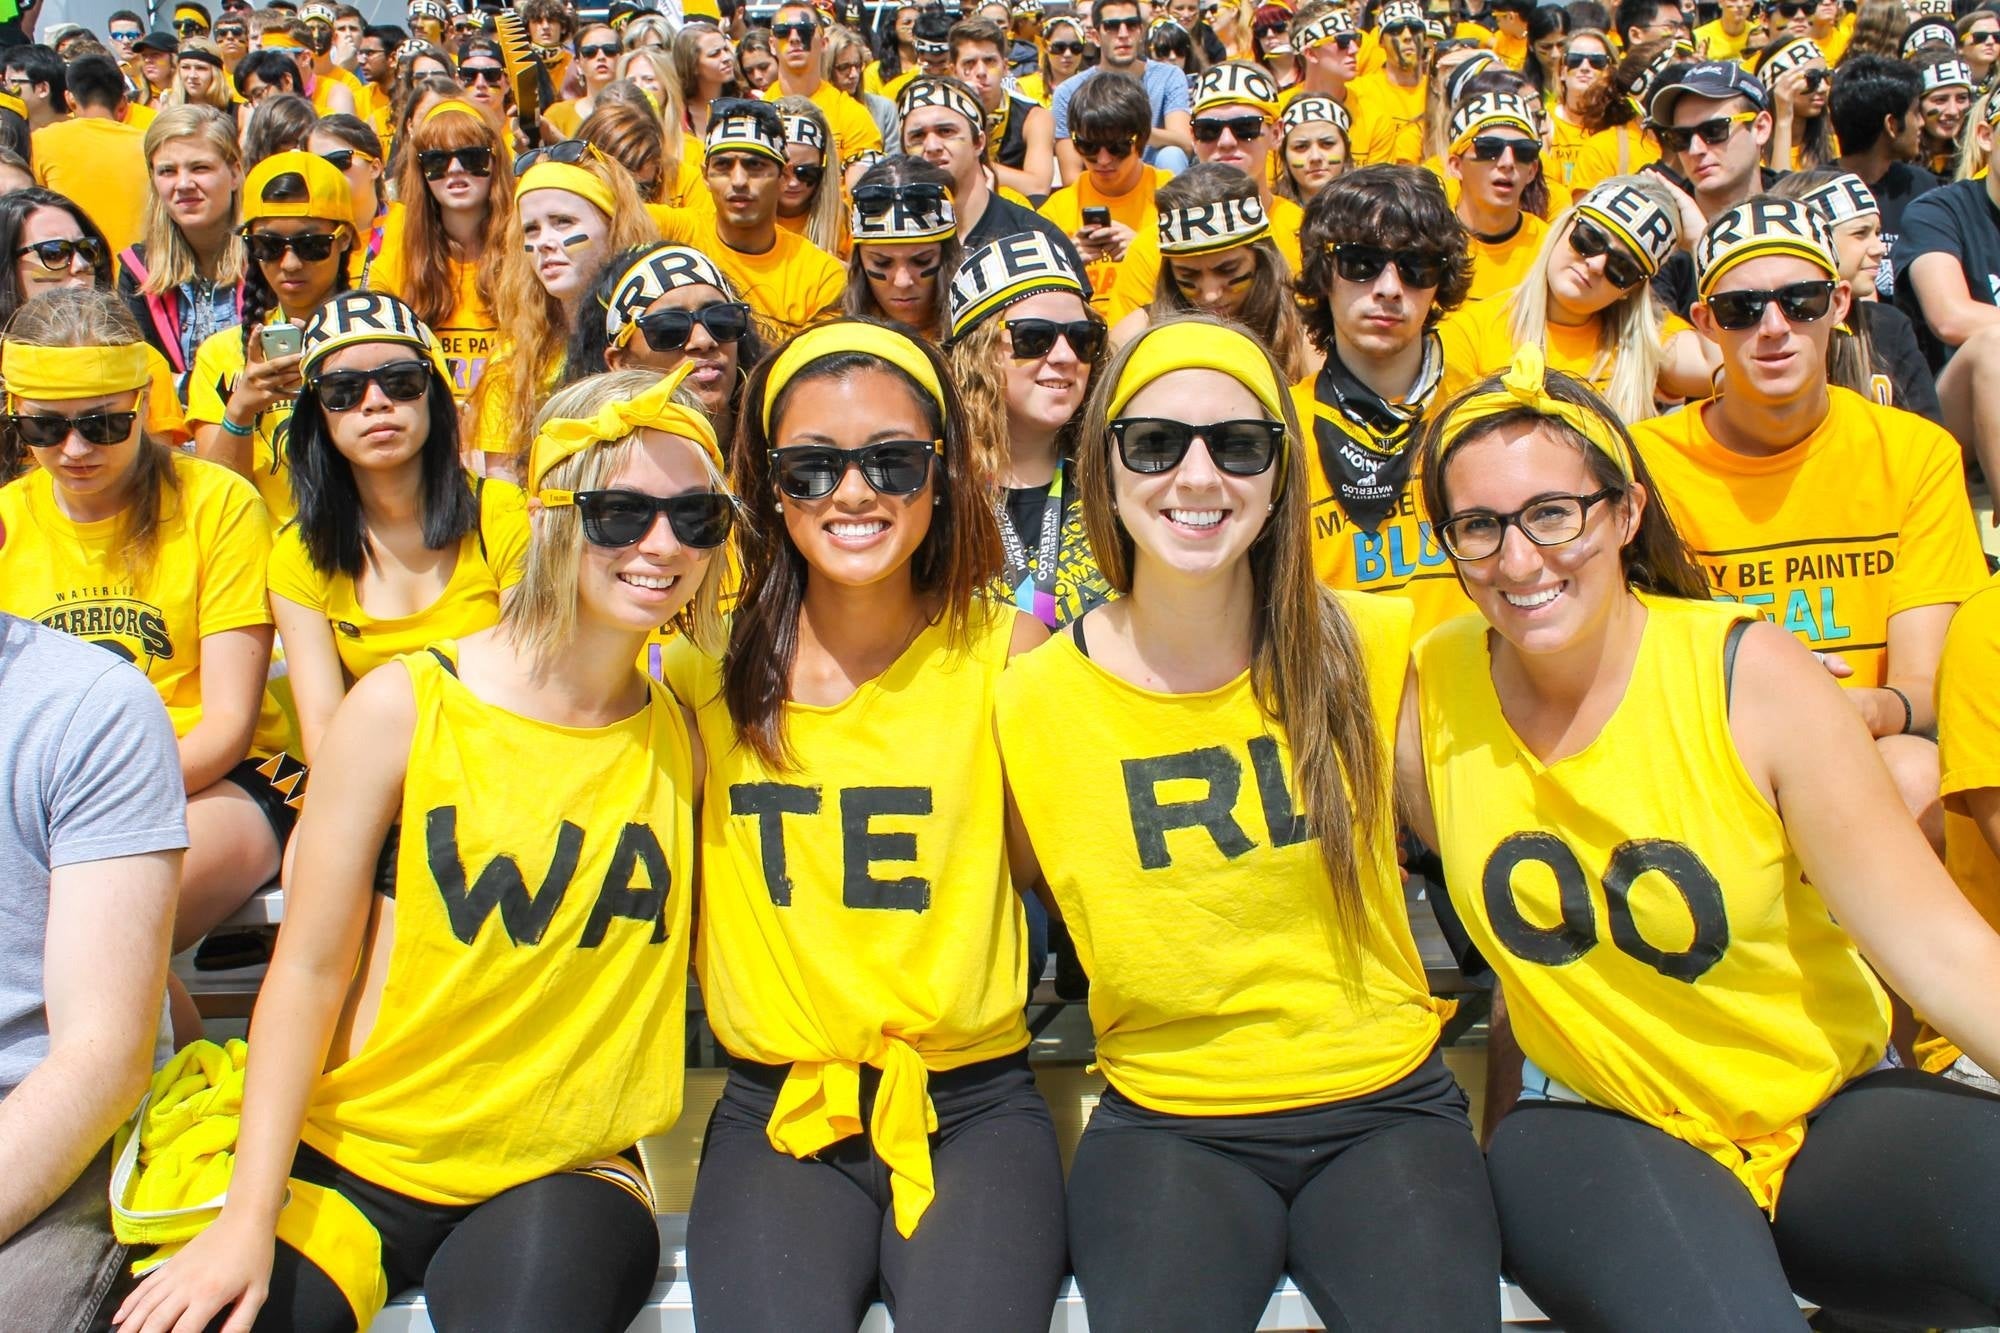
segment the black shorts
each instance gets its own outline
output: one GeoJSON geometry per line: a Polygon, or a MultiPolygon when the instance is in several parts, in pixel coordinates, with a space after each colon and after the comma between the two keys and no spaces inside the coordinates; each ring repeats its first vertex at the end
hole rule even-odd
{"type": "Polygon", "coordinates": [[[266,759],[246,758],[224,775],[224,779],[239,787],[256,803],[272,830],[281,853],[297,821],[297,803],[303,800],[307,771],[305,764],[285,752],[266,759]]]}

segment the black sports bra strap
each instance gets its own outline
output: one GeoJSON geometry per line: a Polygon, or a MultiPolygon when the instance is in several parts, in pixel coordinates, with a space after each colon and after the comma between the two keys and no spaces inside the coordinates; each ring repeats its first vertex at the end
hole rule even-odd
{"type": "Polygon", "coordinates": [[[1090,656],[1084,632],[1084,620],[1088,617],[1080,617],[1069,624],[1074,643],[1080,654],[1086,658],[1090,656]]]}
{"type": "Polygon", "coordinates": [[[437,646],[430,646],[425,650],[435,657],[448,674],[456,678],[458,674],[455,662],[437,646]]]}
{"type": "Polygon", "coordinates": [[[1748,619],[1741,619],[1733,623],[1726,633],[1724,653],[1725,697],[1725,710],[1729,705],[1733,689],[1733,672],[1741,639],[1752,622],[1748,619]]]}

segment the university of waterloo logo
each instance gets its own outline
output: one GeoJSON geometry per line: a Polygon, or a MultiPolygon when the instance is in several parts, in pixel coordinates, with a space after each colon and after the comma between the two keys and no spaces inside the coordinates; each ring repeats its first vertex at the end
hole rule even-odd
{"type": "Polygon", "coordinates": [[[175,653],[165,616],[159,608],[136,597],[130,585],[83,587],[62,595],[55,606],[32,617],[43,626],[98,644],[137,666],[143,672],[149,672],[155,662],[174,659],[175,653]]]}

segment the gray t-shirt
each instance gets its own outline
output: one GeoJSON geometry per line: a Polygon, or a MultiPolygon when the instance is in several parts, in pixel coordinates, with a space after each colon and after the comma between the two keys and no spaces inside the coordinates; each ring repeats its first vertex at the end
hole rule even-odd
{"type": "Polygon", "coordinates": [[[0,835],[0,1099],[4,1099],[49,1053],[42,973],[53,867],[187,847],[186,804],[175,736],[162,703],[150,682],[130,664],[100,646],[0,613],[0,835]]]}

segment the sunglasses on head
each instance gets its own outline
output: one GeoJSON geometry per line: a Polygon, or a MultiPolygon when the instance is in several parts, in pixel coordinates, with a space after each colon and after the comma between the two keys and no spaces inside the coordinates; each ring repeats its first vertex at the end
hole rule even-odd
{"type": "Polygon", "coordinates": [[[64,443],[72,432],[92,446],[107,446],[121,443],[130,436],[138,415],[136,411],[98,412],[72,417],[53,414],[14,414],[6,418],[18,439],[27,446],[39,448],[55,447],[64,443]]]}
{"type": "Polygon", "coordinates": [[[533,149],[521,154],[514,159],[514,174],[518,177],[537,164],[549,162],[576,166],[597,153],[594,145],[585,140],[572,138],[544,147],[533,149]]]}
{"type": "Polygon", "coordinates": [[[458,70],[461,81],[468,83],[483,83],[497,86],[505,83],[506,77],[504,66],[499,65],[487,66],[461,65],[458,70]]]}
{"type": "Polygon", "coordinates": [[[1587,66],[1594,69],[1603,70],[1610,68],[1611,58],[1607,53],[1569,52],[1563,58],[1565,67],[1573,70],[1587,66]]]}
{"type": "Polygon", "coordinates": [[[375,162],[376,159],[364,151],[352,148],[343,148],[323,151],[319,155],[342,172],[349,170],[357,157],[369,162],[375,162]]]}
{"type": "Polygon", "coordinates": [[[816,189],[825,177],[826,169],[821,163],[806,163],[802,164],[788,163],[783,170],[802,186],[816,189]]]}
{"type": "Polygon", "coordinates": [[[942,206],[946,193],[944,186],[926,183],[910,183],[894,185],[880,183],[857,186],[852,192],[852,201],[855,208],[865,216],[881,214],[899,203],[917,212],[934,212],[942,206]]]}
{"type": "Polygon", "coordinates": [[[1392,261],[1400,279],[1407,287],[1434,288],[1441,284],[1447,262],[1444,255],[1408,251],[1394,252],[1377,246],[1355,243],[1343,243],[1331,247],[1338,276],[1345,281],[1372,284],[1392,261]]]}
{"type": "Polygon", "coordinates": [[[1654,129],[1663,149],[1676,153],[1687,152],[1696,137],[1709,146],[1719,146],[1729,138],[1736,126],[1753,122],[1759,113],[1752,111],[1714,118],[1689,127],[1658,126],[1654,129]]]}
{"type": "Polygon", "coordinates": [[[1203,143],[1217,143],[1220,139],[1225,129],[1239,142],[1256,138],[1263,133],[1267,122],[1263,116],[1253,114],[1219,118],[1203,117],[1192,120],[1190,126],[1193,139],[1203,143]]]}
{"type": "Polygon", "coordinates": [[[1620,290],[1630,290],[1646,279],[1644,270],[1605,233],[1590,223],[1579,219],[1573,224],[1568,240],[1571,249],[1583,259],[1605,256],[1604,277],[1620,290]]]}
{"type": "Polygon", "coordinates": [[[296,254],[302,262],[311,263],[323,262],[332,256],[340,234],[334,232],[311,232],[289,235],[268,231],[245,231],[244,236],[247,252],[256,263],[281,263],[288,250],[296,254]]]}
{"type": "Polygon", "coordinates": [[[810,45],[817,30],[816,24],[806,21],[790,23],[774,24],[771,29],[774,41],[798,40],[802,44],[810,45]]]}
{"type": "Polygon", "coordinates": [[[711,340],[718,345],[738,342],[750,332],[752,310],[748,304],[737,302],[716,302],[692,311],[681,309],[667,309],[640,316],[632,322],[650,349],[660,353],[685,349],[696,324],[704,329],[711,340]]]}
{"type": "Polygon", "coordinates": [[[48,240],[20,247],[13,252],[15,258],[32,253],[43,268],[58,271],[70,271],[76,258],[81,256],[92,270],[101,267],[105,257],[104,244],[92,238],[81,237],[48,240]]]}
{"type": "Polygon", "coordinates": [[[1089,159],[1105,153],[1121,160],[1131,155],[1135,148],[1135,141],[1129,137],[1113,140],[1097,141],[1074,137],[1072,144],[1081,157],[1089,159]]]}
{"type": "Polygon", "coordinates": [[[432,368],[426,361],[414,359],[389,362],[371,369],[331,371],[315,376],[311,382],[323,407],[328,411],[341,412],[352,410],[361,404],[371,383],[378,385],[389,401],[408,402],[422,398],[428,390],[432,368]]]}
{"type": "Polygon", "coordinates": [[[1066,341],[1074,355],[1082,362],[1092,362],[1103,348],[1107,331],[1103,324],[1086,319],[1064,322],[1035,318],[1004,319],[1003,324],[1010,336],[1013,357],[1017,360],[1035,360],[1047,355],[1059,338],[1066,341]]]}
{"type": "Polygon", "coordinates": [[[1047,44],[1047,50],[1051,55],[1066,56],[1080,56],[1084,54],[1087,48],[1085,43],[1081,41],[1055,41],[1047,44]]]}
{"type": "Polygon", "coordinates": [[[1161,474],[1180,466],[1197,438],[1206,445],[1211,461],[1221,471],[1240,478],[1264,474],[1274,463],[1284,436],[1283,423],[1257,419],[1228,420],[1200,426],[1162,418],[1128,417],[1111,420],[1107,426],[1118,447],[1120,460],[1129,471],[1141,474],[1161,474]]]}
{"type": "Polygon", "coordinates": [[[622,48],[618,42],[607,43],[589,44],[578,46],[578,57],[585,59],[604,57],[614,58],[620,54],[622,48]]]}
{"type": "MultiPolygon", "coordinates": [[[[721,546],[726,541],[734,520],[734,503],[731,496],[718,492],[695,492],[662,498],[633,490],[614,489],[577,492],[568,499],[578,510],[584,538],[599,548],[620,548],[635,545],[652,529],[657,516],[664,515],[677,541],[684,547],[706,550],[721,546]]],[[[552,503],[545,495],[544,504],[552,503]]]]}
{"type": "Polygon", "coordinates": [[[1731,332],[1749,329],[1760,323],[1769,305],[1775,300],[1786,319],[1794,323],[1811,323],[1825,317],[1829,312],[1837,283],[1831,279],[1793,283],[1776,289],[1753,290],[1749,289],[1715,293],[1707,298],[1706,303],[1718,326],[1731,332]]]}
{"type": "Polygon", "coordinates": [[[887,440],[850,450],[828,445],[783,446],[770,451],[775,483],[783,495],[800,500],[818,500],[834,493],[850,467],[858,467],[865,482],[879,494],[903,497],[914,495],[923,488],[930,474],[931,461],[941,447],[941,441],[887,440]]]}
{"type": "Polygon", "coordinates": [[[1477,162],[1496,162],[1507,152],[1511,150],[1517,164],[1525,166],[1538,161],[1542,147],[1541,143],[1535,140],[1494,135],[1480,135],[1473,138],[1470,148],[1470,155],[1477,162]]]}
{"type": "Polygon", "coordinates": [[[422,151],[417,155],[422,177],[429,182],[444,178],[455,160],[469,176],[482,177],[490,175],[493,163],[493,152],[489,147],[476,145],[459,148],[442,148],[422,151]]]}

